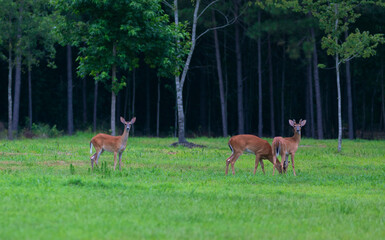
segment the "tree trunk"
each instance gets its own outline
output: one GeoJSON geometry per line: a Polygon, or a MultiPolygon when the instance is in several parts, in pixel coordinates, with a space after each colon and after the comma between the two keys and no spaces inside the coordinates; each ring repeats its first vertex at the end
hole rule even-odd
{"type": "MultiPolygon", "coordinates": [[[[193,17],[192,31],[191,38],[191,45],[183,70],[181,78],[179,76],[175,76],[176,90],[177,97],[178,119],[179,128],[178,129],[178,142],[183,143],[187,142],[185,138],[185,130],[184,123],[185,123],[183,107],[183,88],[184,84],[191,60],[193,52],[195,48],[196,40],[196,29],[198,17],[198,13],[200,2],[200,0],[195,0],[195,7],[193,17]]],[[[178,7],[177,0],[174,0],[174,13],[175,23],[177,27],[179,23],[178,7]]]]}
{"type": "Polygon", "coordinates": [[[159,119],[160,113],[160,79],[158,76],[157,97],[157,115],[156,120],[157,118],[156,136],[159,137],[159,129],[160,117],[159,119]]]}
{"type": "Polygon", "coordinates": [[[180,82],[179,78],[177,75],[175,78],[176,88],[177,100],[178,118],[178,141],[179,143],[183,143],[187,142],[185,138],[185,133],[184,124],[185,120],[184,119],[183,100],[182,92],[183,92],[180,82]]]}
{"type": "MultiPolygon", "coordinates": [[[[228,80],[227,55],[228,57],[227,50],[228,52],[227,45],[227,36],[226,32],[224,32],[223,43],[223,54],[224,52],[223,60],[224,68],[223,66],[224,72],[224,90],[225,88],[224,98],[226,117],[227,129],[229,129],[228,122],[228,113],[227,108],[228,90],[228,80]]],[[[229,130],[228,131],[229,133],[229,130]]]]}
{"type": "Polygon", "coordinates": [[[87,110],[86,93],[86,88],[87,90],[86,83],[86,79],[87,78],[83,77],[82,82],[82,96],[83,110],[83,114],[82,112],[83,118],[83,124],[86,124],[87,122],[87,110]]]}
{"type": "Polygon", "coordinates": [[[274,137],[275,135],[275,125],[274,106],[274,96],[273,81],[273,77],[272,62],[271,47],[270,34],[268,34],[268,55],[269,73],[269,78],[270,96],[270,114],[271,132],[271,137],[274,137]]]}
{"type": "Polygon", "coordinates": [[[93,131],[96,132],[97,122],[97,107],[98,91],[98,83],[99,82],[95,81],[94,92],[94,100],[93,117],[93,131]]]}
{"type": "MultiPolygon", "coordinates": [[[[116,134],[116,128],[115,130],[116,123],[115,119],[116,109],[116,95],[114,91],[114,86],[116,83],[116,63],[113,63],[112,68],[112,81],[111,106],[111,126],[112,136],[115,136],[116,134]]],[[[116,52],[116,43],[114,43],[113,46],[113,54],[114,60],[115,62],[116,52]]]]}
{"type": "Polygon", "coordinates": [[[366,124],[365,126],[366,122],[366,100],[365,102],[366,98],[365,93],[364,91],[363,98],[362,103],[363,103],[362,107],[363,111],[362,116],[363,116],[363,120],[360,122],[362,123],[361,138],[363,138],[363,134],[365,130],[366,124]]]}
{"type": "MultiPolygon", "coordinates": [[[[225,96],[222,71],[221,57],[219,47],[219,43],[217,31],[216,29],[213,30],[215,47],[216,59],[217,69],[219,84],[220,101],[221,105],[222,128],[222,132],[224,138],[228,136],[227,121],[227,105],[225,100],[225,96]]],[[[216,24],[215,13],[216,12],[212,11],[212,20],[214,24],[214,28],[216,24]]]]}
{"type": "Polygon", "coordinates": [[[28,105],[29,121],[29,129],[31,129],[32,125],[32,89],[31,72],[31,65],[32,64],[28,63],[29,67],[28,65],[28,100],[29,98],[28,105]]]}
{"type": "MultiPolygon", "coordinates": [[[[338,110],[338,152],[341,152],[342,136],[342,125],[341,106],[341,96],[340,77],[340,72],[339,65],[340,67],[339,58],[339,54],[337,53],[336,52],[335,59],[336,74],[337,80],[337,90],[338,110]]],[[[338,11],[338,4],[335,4],[335,14],[337,17],[338,11]]],[[[337,31],[338,25],[338,17],[335,22],[335,31],[337,31]]],[[[338,38],[336,38],[336,45],[338,45],[338,38]]]]}
{"type": "MultiPolygon", "coordinates": [[[[310,121],[311,117],[310,116],[310,107],[311,99],[310,101],[309,80],[309,66],[311,69],[311,66],[307,65],[306,68],[307,69],[305,78],[307,79],[306,89],[305,93],[305,104],[306,110],[305,119],[308,121],[310,121]]],[[[304,135],[308,138],[312,137],[311,136],[311,131],[305,131],[305,134],[302,135],[304,135]]],[[[310,126],[310,123],[309,124],[310,126]]]]}
{"type": "MultiPolygon", "coordinates": [[[[202,75],[200,76],[199,83],[200,84],[199,91],[199,106],[200,104],[199,113],[199,124],[201,128],[201,134],[207,134],[207,110],[208,106],[207,91],[207,82],[206,75],[202,74],[202,71],[201,73],[202,75]]],[[[187,96],[185,102],[189,103],[188,102],[189,91],[188,91],[187,92],[187,96]]],[[[187,103],[186,105],[186,109],[188,107],[187,103]]],[[[187,87],[188,90],[191,90],[189,89],[191,88],[187,87]]]]}
{"type": "MultiPolygon", "coordinates": [[[[115,94],[116,96],[116,105],[115,112],[116,110],[115,118],[117,122],[115,123],[118,124],[120,123],[120,119],[119,121],[121,115],[120,111],[121,107],[121,95],[119,92],[115,94]]],[[[119,131],[117,132],[118,136],[120,134],[119,131]]]]}
{"type": "Polygon", "coordinates": [[[21,54],[22,50],[20,44],[22,33],[21,27],[23,19],[22,18],[23,8],[22,4],[20,4],[17,30],[17,37],[16,58],[16,64],[15,83],[14,98],[13,105],[14,103],[13,110],[12,127],[13,131],[17,131],[18,129],[19,115],[20,103],[20,99],[21,77],[21,69],[22,59],[21,54]]]}
{"type": "Polygon", "coordinates": [[[174,116],[174,137],[177,137],[178,121],[178,107],[177,98],[175,98],[174,116]]]}
{"type": "MultiPolygon", "coordinates": [[[[237,20],[235,23],[235,42],[236,62],[236,66],[237,88],[237,99],[238,115],[237,113],[238,119],[238,134],[243,134],[244,132],[244,118],[243,97],[243,89],[242,68],[242,59],[241,50],[240,35],[239,31],[240,31],[239,21],[237,20]]],[[[237,19],[238,18],[239,6],[238,7],[239,2],[238,0],[234,0],[234,8],[235,6],[234,14],[234,18],[237,19]]]]}
{"type": "MultiPolygon", "coordinates": [[[[350,64],[350,60],[346,61],[346,74],[347,90],[348,110],[348,123],[349,135],[349,139],[354,139],[354,132],[353,106],[353,102],[351,84],[351,77],[350,64]]],[[[348,36],[348,33],[349,32],[345,31],[345,40],[348,36]]]]}
{"type": "MultiPolygon", "coordinates": [[[[258,39],[257,45],[258,49],[258,112],[259,110],[258,119],[258,136],[262,137],[263,131],[263,123],[262,112],[263,114],[262,108],[263,104],[262,91],[262,78],[261,51],[261,37],[259,34],[258,39]]],[[[258,23],[260,27],[261,19],[261,13],[259,9],[258,12],[258,23]]]]}
{"type": "Polygon", "coordinates": [[[384,131],[385,129],[385,102],[384,85],[384,66],[382,62],[381,65],[381,97],[382,113],[382,118],[384,121],[384,131]]]}
{"type": "Polygon", "coordinates": [[[371,135],[370,133],[370,138],[373,139],[374,133],[374,123],[373,125],[374,121],[374,101],[375,97],[376,89],[373,89],[372,97],[371,102],[371,107],[370,124],[370,129],[371,135]]]}
{"type": "Polygon", "coordinates": [[[285,124],[284,126],[285,121],[284,110],[285,103],[284,99],[285,83],[285,67],[286,61],[285,46],[283,49],[283,53],[282,70],[282,74],[281,91],[281,136],[282,136],[286,135],[284,133],[285,124]]]}
{"type": "Polygon", "coordinates": [[[309,98],[308,102],[307,102],[309,106],[310,124],[310,135],[313,139],[315,136],[314,115],[313,94],[313,89],[312,70],[312,61],[310,56],[308,59],[307,70],[308,86],[308,90],[307,90],[309,98]]]}
{"type": "MultiPolygon", "coordinates": [[[[13,112],[13,120],[12,127],[13,131],[17,131],[18,129],[19,115],[20,103],[20,99],[21,79],[21,55],[18,53],[17,57],[16,58],[16,64],[15,83],[14,101],[13,112]]],[[[20,52],[20,48],[19,51],[17,51],[20,52]]]]}
{"type": "Polygon", "coordinates": [[[8,62],[8,71],[9,69],[8,76],[8,140],[13,140],[13,134],[12,123],[13,125],[12,116],[12,74],[13,70],[12,59],[12,46],[11,41],[9,41],[9,45],[8,62]]]}
{"type": "Polygon", "coordinates": [[[146,112],[145,127],[145,131],[146,135],[150,135],[150,120],[151,116],[150,103],[150,83],[149,68],[146,72],[146,112]]]}
{"type": "Polygon", "coordinates": [[[68,135],[72,135],[74,130],[73,119],[73,87],[72,68],[72,50],[70,45],[67,45],[67,104],[68,102],[67,109],[67,123],[68,135]]]}
{"type": "MultiPolygon", "coordinates": [[[[224,81],[222,70],[222,65],[220,52],[220,48],[217,30],[215,28],[213,32],[214,34],[214,40],[216,56],[217,71],[219,83],[219,87],[220,99],[221,108],[222,126],[222,131],[223,137],[227,137],[228,135],[228,130],[227,113],[227,109],[226,94],[225,90],[224,81]]],[[[215,13],[216,12],[212,11],[212,19],[215,25],[216,25],[215,13]]]]}
{"type": "Polygon", "coordinates": [[[311,33],[313,41],[313,64],[314,72],[313,70],[314,78],[315,95],[316,101],[317,121],[317,127],[318,139],[322,139],[324,138],[323,133],[323,124],[322,109],[321,94],[319,77],[318,66],[318,57],[316,43],[315,33],[314,28],[311,28],[311,33]]]}
{"type": "Polygon", "coordinates": [[[124,113],[123,111],[124,118],[130,118],[127,115],[127,108],[129,108],[129,103],[128,105],[129,97],[129,78],[127,78],[127,80],[126,85],[127,83],[125,90],[124,108],[124,113]]]}
{"type": "MultiPolygon", "coordinates": [[[[136,71],[134,67],[133,71],[133,75],[132,79],[133,83],[132,88],[132,117],[134,117],[136,113],[135,112],[135,95],[136,85],[135,87],[136,81],[136,71]]],[[[136,126],[132,125],[132,131],[131,129],[132,135],[134,135],[135,131],[135,127],[136,126]]]]}

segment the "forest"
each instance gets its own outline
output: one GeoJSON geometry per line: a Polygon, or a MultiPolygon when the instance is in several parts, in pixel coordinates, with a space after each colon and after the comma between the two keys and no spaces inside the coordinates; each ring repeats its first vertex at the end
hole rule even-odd
{"type": "Polygon", "coordinates": [[[385,6],[381,1],[296,0],[276,1],[217,0],[173,1],[118,0],[114,1],[66,0],[0,0],[0,44],[1,50],[0,73],[0,138],[34,137],[39,129],[46,127],[59,133],[72,135],[77,131],[103,131],[115,135],[124,131],[118,117],[138,118],[131,134],[142,136],[175,136],[182,142],[196,136],[228,136],[244,133],[254,134],[261,137],[292,136],[288,119],[307,119],[303,135],[309,138],[359,138],[374,139],[385,138],[384,58],[385,6]]]}

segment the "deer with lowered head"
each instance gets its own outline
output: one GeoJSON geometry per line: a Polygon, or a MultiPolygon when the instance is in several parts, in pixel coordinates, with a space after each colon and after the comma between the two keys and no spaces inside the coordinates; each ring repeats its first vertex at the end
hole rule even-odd
{"type": "Polygon", "coordinates": [[[94,164],[98,165],[98,160],[100,156],[105,150],[109,152],[114,152],[114,171],[117,163],[117,154],[119,154],[119,170],[121,170],[121,160],[122,154],[126,147],[130,129],[132,125],[136,122],[136,117],[134,117],[128,122],[122,117],[120,117],[120,121],[124,124],[124,133],[120,136],[113,136],[101,133],[98,134],[91,139],[90,144],[90,152],[92,155],[92,146],[94,146],[96,153],[90,157],[92,169],[94,164]]]}
{"type": "MultiPolygon", "coordinates": [[[[281,154],[281,162],[280,164],[282,169],[285,174],[288,166],[288,156],[291,155],[291,159],[293,171],[294,176],[296,176],[295,169],[294,157],[296,152],[298,148],[299,143],[301,139],[301,128],[306,124],[306,120],[301,120],[297,124],[295,120],[289,120],[289,124],[293,127],[294,135],[295,136],[285,138],[281,137],[276,137],[273,139],[272,146],[274,166],[275,166],[276,161],[278,161],[277,157],[281,154]]],[[[273,175],[274,175],[275,169],[274,167],[273,171],[273,175]]]]}
{"type": "Polygon", "coordinates": [[[276,164],[276,167],[281,174],[281,165],[279,161],[276,163],[273,162],[273,158],[272,149],[268,141],[262,139],[256,136],[247,134],[241,134],[243,135],[238,135],[231,137],[228,143],[229,147],[232,152],[231,156],[226,160],[226,170],[225,174],[228,175],[228,170],[229,164],[231,164],[232,174],[235,176],[234,165],[238,158],[245,152],[253,153],[256,157],[254,171],[254,176],[260,162],[263,173],[265,174],[263,159],[268,159],[271,163],[276,164]]]}

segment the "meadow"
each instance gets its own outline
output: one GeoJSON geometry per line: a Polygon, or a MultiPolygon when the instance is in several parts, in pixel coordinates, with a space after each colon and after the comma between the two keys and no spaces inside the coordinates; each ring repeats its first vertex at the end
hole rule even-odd
{"type": "Polygon", "coordinates": [[[287,175],[272,174],[272,163],[265,161],[265,176],[260,167],[253,176],[254,156],[250,154],[243,154],[235,165],[236,176],[225,176],[225,161],[231,152],[227,146],[228,138],[197,138],[189,140],[207,147],[203,148],[170,147],[176,138],[157,138],[129,137],[127,148],[122,157],[123,164],[122,171],[113,171],[113,154],[106,152],[101,155],[98,168],[91,172],[89,148],[92,133],[78,133],[77,135],[46,139],[0,140],[0,239],[385,239],[385,141],[344,140],[342,153],[337,153],[337,140],[302,139],[296,155],[296,177],[292,174],[291,163],[287,175]]]}

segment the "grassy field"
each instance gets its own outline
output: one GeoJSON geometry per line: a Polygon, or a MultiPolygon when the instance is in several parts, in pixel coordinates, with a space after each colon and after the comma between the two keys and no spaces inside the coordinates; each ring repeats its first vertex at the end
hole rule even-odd
{"type": "Polygon", "coordinates": [[[92,135],[81,133],[76,136],[47,139],[20,140],[11,142],[0,140],[0,239],[385,239],[385,141],[343,140],[343,153],[337,154],[337,140],[320,140],[303,139],[296,155],[296,167],[297,177],[293,176],[291,167],[286,175],[272,175],[272,164],[265,160],[265,176],[259,167],[256,176],[252,174],[255,156],[248,154],[242,155],[235,165],[236,175],[225,176],[225,159],[231,154],[225,138],[203,138],[191,139],[194,143],[206,145],[203,149],[176,148],[168,146],[177,139],[169,138],[151,138],[129,137],[129,145],[123,155],[123,171],[113,171],[113,154],[105,152],[100,159],[101,168],[90,172],[89,143],[92,135]]]}

